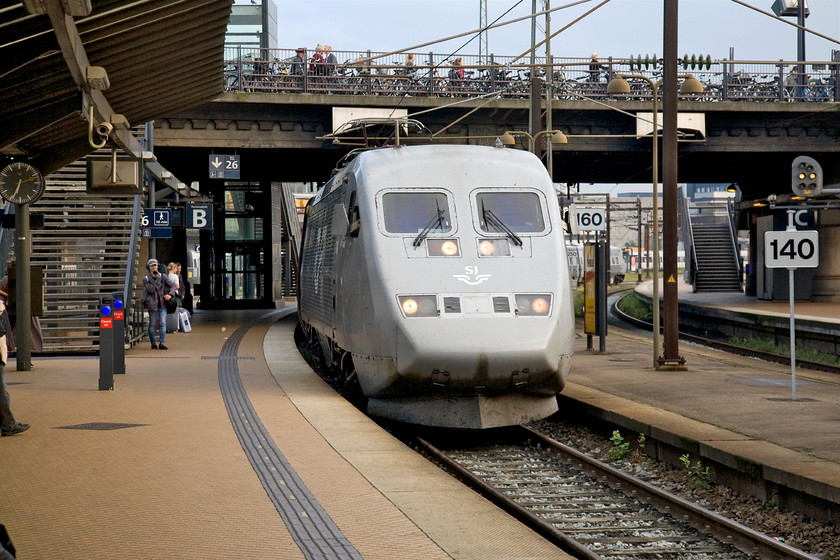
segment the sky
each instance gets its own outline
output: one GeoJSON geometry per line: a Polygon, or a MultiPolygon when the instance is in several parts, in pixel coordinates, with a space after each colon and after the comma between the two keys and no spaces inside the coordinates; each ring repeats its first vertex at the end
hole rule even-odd
{"type": "MultiPolygon", "coordinates": [[[[278,46],[282,48],[306,47],[310,49],[317,44],[330,44],[335,51],[354,50],[393,51],[478,29],[480,0],[276,0],[279,20],[278,46]]],[[[796,60],[797,29],[729,0],[679,0],[678,53],[683,54],[709,54],[713,60],[728,58],[732,47],[737,60],[796,60]]],[[[563,57],[587,57],[595,51],[602,58],[662,54],[663,0],[611,0],[551,40],[552,55],[563,57]]],[[[488,31],[489,52],[500,55],[519,55],[530,47],[530,24],[527,20],[488,31]]],[[[808,28],[840,41],[840,0],[807,0],[811,13],[805,23],[808,28]]],[[[492,22],[510,10],[499,22],[531,14],[532,0],[488,0],[488,20],[492,22]]],[[[600,4],[603,0],[591,0],[551,13],[551,31],[555,32],[600,4]]],[[[840,50],[840,45],[809,34],[806,40],[806,59],[811,60],[830,60],[832,49],[840,50]]],[[[454,51],[470,37],[418,49],[422,52],[454,51]]],[[[754,7],[770,13],[773,0],[744,0],[754,7]]],[[[462,50],[462,54],[478,54],[477,39],[462,50]]],[[[576,0],[553,0],[550,5],[554,8],[570,4],[576,0]]],[[[545,32],[541,16],[539,35],[545,32]]],[[[543,0],[537,0],[538,10],[542,10],[543,0]]],[[[795,17],[785,20],[795,23],[795,17]]]]}
{"type": "MultiPolygon", "coordinates": [[[[278,8],[278,47],[283,48],[305,47],[311,50],[318,44],[330,44],[343,63],[340,51],[396,51],[478,29],[480,0],[275,0],[278,8]]],[[[731,51],[735,60],[771,61],[797,59],[797,29],[730,0],[679,0],[678,55],[710,55],[712,60],[729,59],[731,51]]],[[[550,46],[554,57],[588,58],[595,51],[601,59],[651,55],[662,56],[663,0],[608,0],[605,4],[555,37],[550,46]]],[[[526,20],[488,31],[489,53],[515,57],[528,50],[531,43],[530,21],[526,20]]],[[[840,0],[806,0],[810,11],[806,27],[840,42],[840,0]]],[[[531,14],[533,0],[488,0],[487,20],[504,22],[531,14]]],[[[550,27],[553,34],[599,5],[604,0],[590,0],[552,13],[550,27]]],[[[840,50],[840,44],[806,33],[805,59],[811,61],[829,61],[833,50],[840,50]]],[[[465,37],[416,49],[420,52],[454,53],[471,37],[465,37]]],[[[594,185],[598,192],[638,191],[638,185],[594,185]]],[[[743,0],[754,7],[772,14],[773,0],[743,0]]],[[[479,54],[477,38],[461,50],[461,54],[479,54]]],[[[575,0],[551,0],[551,8],[573,4],[575,0]]],[[[537,35],[544,37],[544,16],[540,16],[537,35]]],[[[544,0],[537,0],[537,11],[543,10],[544,0]]],[[[545,47],[537,51],[537,57],[545,54],[545,47]]],[[[796,17],[787,17],[786,21],[796,23],[796,17]]]]}

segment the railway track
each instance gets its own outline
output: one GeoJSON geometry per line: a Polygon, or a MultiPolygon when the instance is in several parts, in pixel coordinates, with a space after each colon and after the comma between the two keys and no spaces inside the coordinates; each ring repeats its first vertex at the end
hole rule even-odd
{"type": "MultiPolygon", "coordinates": [[[[718,340],[680,331],[678,336],[684,340],[726,352],[760,359],[765,361],[789,365],[791,360],[788,356],[737,346],[718,340]]],[[[626,323],[645,330],[652,331],[652,323],[633,317],[622,312],[617,306],[618,296],[615,303],[611,306],[611,310],[615,317],[626,323]]],[[[797,357],[796,363],[798,367],[818,371],[840,374],[840,367],[803,359],[797,357]]]]}
{"type": "Polygon", "coordinates": [[[816,558],[660,489],[525,427],[517,427],[476,437],[493,438],[476,444],[473,436],[468,447],[458,440],[431,440],[416,437],[418,446],[470,485],[523,522],[577,558],[642,559],[646,558],[691,560],[708,559],[811,559],[816,558]]]}

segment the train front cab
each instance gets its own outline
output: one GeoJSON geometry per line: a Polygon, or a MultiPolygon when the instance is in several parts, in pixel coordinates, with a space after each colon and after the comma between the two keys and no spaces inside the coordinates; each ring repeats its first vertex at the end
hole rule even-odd
{"type": "Polygon", "coordinates": [[[558,212],[552,212],[551,199],[543,190],[533,187],[488,186],[478,187],[451,185],[444,187],[385,188],[379,191],[367,212],[376,216],[376,232],[366,219],[369,253],[384,257],[371,262],[372,290],[381,294],[374,324],[386,326],[375,337],[392,349],[379,349],[396,359],[381,358],[382,354],[354,352],[354,359],[365,394],[370,397],[369,413],[409,422],[450,426],[457,419],[459,427],[491,427],[547,416],[556,410],[556,395],[562,388],[569,369],[573,336],[570,294],[567,262],[551,255],[565,255],[558,212]]]}

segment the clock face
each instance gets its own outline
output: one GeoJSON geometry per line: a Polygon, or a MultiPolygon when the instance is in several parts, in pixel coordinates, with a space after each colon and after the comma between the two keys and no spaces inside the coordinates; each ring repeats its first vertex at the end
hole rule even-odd
{"type": "Polygon", "coordinates": [[[41,197],[45,188],[45,181],[39,170],[30,164],[23,162],[13,162],[0,170],[0,196],[16,205],[33,203],[41,197]]]}

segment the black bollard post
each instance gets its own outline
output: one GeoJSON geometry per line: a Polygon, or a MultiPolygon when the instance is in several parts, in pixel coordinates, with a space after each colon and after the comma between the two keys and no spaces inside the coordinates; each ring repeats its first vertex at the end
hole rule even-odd
{"type": "Polygon", "coordinates": [[[100,326],[99,349],[99,390],[113,390],[114,352],[113,353],[114,339],[113,297],[109,296],[104,296],[100,298],[100,326]]]}
{"type": "Polygon", "coordinates": [[[113,295],[113,374],[126,374],[125,361],[125,330],[126,326],[125,319],[125,307],[123,299],[123,294],[117,291],[113,295]]]}

